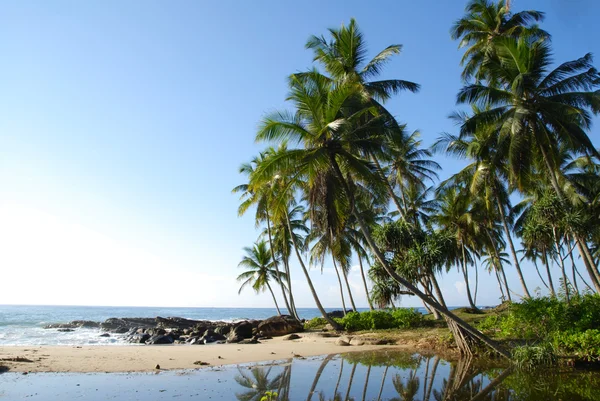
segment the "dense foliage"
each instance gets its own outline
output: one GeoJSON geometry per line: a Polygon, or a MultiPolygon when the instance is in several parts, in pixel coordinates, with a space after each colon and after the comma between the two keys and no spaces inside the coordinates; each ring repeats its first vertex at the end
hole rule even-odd
{"type": "MultiPolygon", "coordinates": [[[[422,300],[438,320],[444,314],[457,338],[476,338],[503,354],[487,337],[447,310],[439,279],[450,269],[457,269],[464,279],[466,301],[472,309],[477,309],[478,278],[483,269],[497,279],[500,300],[512,301],[514,293],[526,300],[499,323],[502,334],[541,339],[573,322],[577,330],[589,329],[596,315],[594,302],[580,295],[586,292],[600,293],[600,225],[594,223],[600,219],[600,153],[591,139],[593,117],[600,114],[600,76],[589,53],[574,60],[553,60],[552,36],[541,28],[545,13],[534,10],[514,11],[505,0],[469,0],[463,16],[454,23],[450,35],[463,51],[462,86],[455,98],[460,109],[450,117],[458,128],[440,135],[430,148],[423,145],[418,132],[410,132],[385,102],[401,92],[419,92],[420,84],[402,79],[379,79],[385,65],[401,52],[402,46],[394,43],[369,58],[364,36],[355,20],[308,39],[305,48],[313,53],[314,66],[288,76],[287,108],[267,114],[261,121],[254,139],[267,147],[239,170],[247,180],[233,191],[241,194],[240,215],[252,209],[273,265],[272,281],[278,285],[287,310],[296,318],[291,262],[294,255],[322,317],[337,330],[346,325],[352,329],[397,327],[397,319],[375,311],[374,307],[394,307],[402,294],[412,294],[422,300]],[[341,305],[357,310],[348,275],[356,262],[372,313],[351,316],[341,323],[328,316],[313,285],[310,268],[333,268],[338,280],[341,305]],[[522,270],[534,267],[551,298],[564,296],[568,309],[550,299],[529,301],[532,284],[522,270]],[[435,152],[465,160],[465,168],[437,184],[440,167],[432,157],[435,152]],[[510,283],[505,270],[513,268],[519,283],[510,283]]],[[[463,341],[461,351],[468,353],[469,341],[463,341]]]]}
{"type": "MultiPolygon", "coordinates": [[[[424,322],[422,314],[411,308],[400,308],[391,310],[379,310],[360,312],[349,312],[345,317],[335,320],[340,324],[342,328],[348,331],[376,330],[383,329],[407,329],[421,326],[424,322]]],[[[304,324],[305,329],[310,329],[323,328],[327,323],[325,319],[317,317],[308,321],[304,324]]]]}
{"type": "Polygon", "coordinates": [[[600,295],[584,295],[571,298],[570,302],[551,297],[545,297],[525,299],[520,303],[514,303],[510,305],[509,311],[506,315],[498,316],[490,316],[479,325],[480,330],[496,331],[498,335],[508,338],[516,338],[540,340],[549,339],[556,333],[566,331],[581,332],[593,329],[600,329],[600,295]]]}

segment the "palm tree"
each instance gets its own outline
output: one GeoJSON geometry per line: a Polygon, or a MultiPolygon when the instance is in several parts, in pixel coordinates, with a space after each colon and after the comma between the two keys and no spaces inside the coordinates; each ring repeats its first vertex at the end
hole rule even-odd
{"type": "MultiPolygon", "coordinates": [[[[498,147],[498,133],[493,126],[479,126],[477,130],[458,137],[454,135],[444,134],[433,145],[434,150],[443,150],[457,157],[469,159],[473,161],[460,172],[440,185],[453,185],[459,182],[466,182],[471,194],[480,198],[488,214],[494,214],[493,208],[497,210],[504,230],[505,236],[510,248],[513,262],[526,298],[530,296],[519,262],[510,230],[507,210],[510,210],[510,202],[506,182],[508,178],[505,155],[507,150],[498,147]]],[[[456,121],[463,122],[469,119],[469,115],[461,113],[456,113],[451,117],[456,121]]],[[[481,112],[476,107],[474,113],[481,112]]]]}
{"type": "MultiPolygon", "coordinates": [[[[380,175],[369,161],[365,159],[365,155],[378,156],[386,152],[385,136],[396,131],[397,125],[372,102],[365,102],[360,95],[362,86],[355,83],[335,83],[314,70],[301,75],[292,75],[289,81],[291,90],[288,99],[294,106],[294,112],[275,112],[264,119],[257,134],[257,141],[275,141],[301,144],[299,148],[287,150],[263,163],[257,176],[264,183],[276,173],[286,174],[291,177],[301,177],[306,184],[304,191],[308,194],[319,181],[319,176],[332,168],[336,179],[332,184],[342,189],[335,191],[347,197],[349,212],[354,215],[366,240],[379,263],[393,278],[456,324],[452,330],[464,330],[466,337],[479,339],[503,355],[508,356],[506,352],[500,349],[495,343],[426,295],[391,269],[372,237],[369,228],[358,212],[360,205],[356,202],[355,183],[362,183],[371,188],[384,188],[380,175]]],[[[461,344],[461,349],[468,353],[470,349],[466,342],[461,344]]]]}
{"type": "Polygon", "coordinates": [[[486,71],[482,66],[486,64],[490,58],[494,58],[498,39],[506,37],[516,37],[527,36],[537,39],[548,39],[550,35],[533,24],[544,19],[544,13],[532,10],[519,12],[514,14],[510,12],[508,3],[503,0],[496,2],[485,0],[472,0],[467,3],[465,16],[455,22],[451,30],[451,39],[460,40],[458,48],[466,48],[460,64],[465,67],[461,77],[466,81],[473,77],[478,81],[486,77],[486,71]]]}
{"type": "MultiPolygon", "coordinates": [[[[292,284],[290,268],[290,259],[292,252],[293,243],[298,244],[305,244],[305,237],[309,232],[304,215],[304,209],[302,205],[290,206],[286,213],[273,214],[272,241],[275,249],[275,253],[282,263],[287,276],[287,281],[286,283],[288,291],[290,305],[293,309],[290,312],[293,316],[298,317],[292,288],[292,284]],[[291,230],[288,228],[286,216],[290,216],[290,222],[291,230]]],[[[266,227],[261,235],[268,238],[268,230],[266,227]]]]}
{"type": "Polygon", "coordinates": [[[471,293],[469,279],[468,266],[474,264],[475,254],[481,244],[479,235],[481,230],[479,218],[479,212],[472,201],[472,197],[467,192],[464,188],[456,187],[442,187],[439,193],[439,210],[432,218],[433,222],[442,230],[450,234],[455,238],[457,248],[456,253],[457,257],[456,262],[462,272],[465,283],[467,296],[469,304],[473,309],[477,309],[471,293]]]}
{"type": "MultiPolygon", "coordinates": [[[[267,227],[267,231],[272,260],[274,261],[276,273],[279,275],[279,269],[277,263],[277,259],[275,256],[271,230],[270,200],[272,189],[272,183],[268,182],[260,187],[252,187],[248,184],[243,184],[236,187],[231,191],[234,193],[241,193],[241,203],[238,209],[238,215],[242,217],[252,206],[256,206],[255,223],[257,227],[262,221],[266,221],[267,227]]],[[[250,181],[258,165],[276,150],[271,148],[261,153],[249,163],[245,163],[240,166],[239,173],[246,175],[250,181]]],[[[282,294],[287,310],[297,319],[299,318],[295,313],[295,307],[291,306],[286,295],[286,291],[283,280],[279,277],[278,282],[281,288],[282,294]]],[[[289,277],[289,271],[287,273],[289,277]]]]}
{"type": "Polygon", "coordinates": [[[238,267],[243,267],[249,269],[237,276],[237,281],[243,282],[238,292],[239,294],[245,287],[249,286],[253,288],[257,294],[268,289],[271,294],[278,313],[281,315],[277,301],[270,285],[272,281],[278,283],[280,279],[287,280],[287,275],[282,272],[276,272],[276,266],[271,256],[267,243],[264,241],[257,241],[252,248],[246,247],[244,249],[246,255],[238,265],[238,267]]]}
{"type": "MultiPolygon", "coordinates": [[[[592,65],[592,56],[588,54],[579,59],[567,62],[548,72],[551,62],[549,41],[538,40],[533,42],[527,37],[516,38],[504,37],[496,41],[495,56],[485,62],[485,69],[492,79],[492,84],[483,82],[465,86],[460,91],[457,98],[459,103],[475,104],[481,111],[465,121],[461,127],[461,135],[470,135],[483,126],[492,125],[498,132],[498,146],[507,149],[507,164],[511,183],[523,192],[527,190],[533,171],[540,171],[548,180],[565,208],[567,201],[564,188],[559,183],[564,174],[560,169],[560,153],[566,151],[576,155],[590,155],[600,159],[600,154],[594,147],[586,132],[590,129],[591,115],[600,113],[600,93],[593,90],[600,85],[600,75],[592,65]]],[[[598,271],[585,238],[580,233],[573,233],[586,267],[598,271]]]]}

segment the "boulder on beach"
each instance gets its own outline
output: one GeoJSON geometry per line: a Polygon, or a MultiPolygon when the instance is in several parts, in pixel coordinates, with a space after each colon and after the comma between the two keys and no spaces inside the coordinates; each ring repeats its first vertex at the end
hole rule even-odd
{"type": "Polygon", "coordinates": [[[262,321],[258,326],[258,332],[263,336],[282,336],[284,335],[303,331],[303,325],[291,316],[287,315],[283,315],[279,316],[275,316],[262,321]]]}
{"type": "Polygon", "coordinates": [[[174,340],[172,336],[168,335],[155,335],[146,341],[146,344],[150,345],[169,344],[173,344],[174,340]]]}

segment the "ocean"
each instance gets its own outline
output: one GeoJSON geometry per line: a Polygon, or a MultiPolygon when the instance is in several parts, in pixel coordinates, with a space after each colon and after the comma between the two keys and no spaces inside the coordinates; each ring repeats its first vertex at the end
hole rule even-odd
{"type": "MultiPolygon", "coordinates": [[[[44,329],[43,326],[53,323],[65,323],[75,320],[88,320],[101,322],[112,317],[180,317],[197,320],[232,321],[247,319],[264,319],[278,314],[275,308],[175,308],[153,307],[117,307],[83,306],[48,306],[0,305],[0,346],[51,345],[125,345],[124,339],[125,335],[112,334],[108,337],[100,337],[101,331],[97,329],[80,328],[70,332],[60,332],[56,329],[44,329]]],[[[309,319],[321,315],[317,308],[298,308],[298,312],[301,318],[309,319]]],[[[327,311],[337,310],[328,307],[327,311]]]]}

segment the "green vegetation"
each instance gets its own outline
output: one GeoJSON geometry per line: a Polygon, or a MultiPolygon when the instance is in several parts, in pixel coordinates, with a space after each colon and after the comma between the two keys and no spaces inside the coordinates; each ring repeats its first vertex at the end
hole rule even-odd
{"type": "MultiPolygon", "coordinates": [[[[406,329],[419,327],[425,322],[422,314],[413,309],[407,308],[400,308],[392,310],[380,310],[361,312],[350,312],[343,318],[334,320],[345,330],[352,331],[395,329],[406,329]]],[[[304,326],[306,330],[313,329],[322,329],[327,323],[326,319],[316,317],[306,322],[304,326]]]]}
{"type": "Polygon", "coordinates": [[[288,76],[288,108],[268,114],[261,121],[254,140],[267,148],[239,169],[247,181],[233,190],[241,195],[240,214],[255,208],[255,222],[260,228],[275,268],[273,282],[279,285],[287,310],[298,319],[292,285],[292,255],[298,264],[324,320],[335,328],[366,329],[415,325],[412,319],[373,311],[374,306],[393,307],[403,293],[417,296],[431,311],[435,319],[445,318],[462,354],[470,354],[475,343],[482,342],[506,357],[508,353],[462,318],[448,309],[438,282],[449,269],[457,269],[463,277],[470,309],[477,309],[478,278],[483,269],[497,279],[501,301],[510,301],[517,290],[524,296],[524,303],[512,307],[507,317],[483,323],[486,334],[549,341],[552,334],[568,328],[580,331],[590,329],[596,316],[594,299],[581,295],[587,292],[600,293],[600,224],[600,154],[590,137],[592,117],[600,113],[600,76],[589,53],[575,60],[552,60],[552,36],[541,28],[545,13],[533,10],[513,11],[505,1],[471,0],[466,4],[465,15],[453,24],[450,35],[463,51],[462,87],[455,98],[461,109],[452,116],[457,132],[442,134],[430,148],[424,147],[417,132],[410,132],[396,116],[398,111],[386,109],[386,102],[401,92],[419,92],[420,84],[400,79],[378,79],[386,63],[401,52],[401,44],[389,45],[370,59],[363,34],[355,20],[329,31],[327,36],[310,36],[305,47],[313,53],[314,66],[288,76]],[[357,310],[347,276],[354,259],[358,263],[372,311],[366,315],[351,315],[341,322],[327,316],[308,271],[311,265],[323,269],[329,261],[337,276],[341,303],[357,310]],[[530,301],[532,283],[526,283],[520,256],[532,262],[551,298],[530,301]],[[465,160],[464,168],[440,183],[436,183],[440,167],[432,158],[435,152],[465,160]],[[508,283],[505,269],[514,269],[520,283],[508,283]]]}

